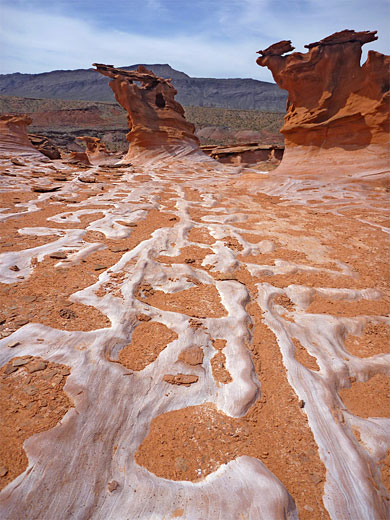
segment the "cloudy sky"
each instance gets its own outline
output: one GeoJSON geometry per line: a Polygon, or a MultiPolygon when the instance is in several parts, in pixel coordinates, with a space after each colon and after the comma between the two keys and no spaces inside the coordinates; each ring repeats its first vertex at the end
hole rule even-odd
{"type": "Polygon", "coordinates": [[[303,45],[320,39],[332,33],[346,28],[358,30],[378,30],[379,41],[365,46],[388,54],[390,50],[390,33],[389,28],[390,2],[385,0],[51,0],[0,0],[0,42],[1,54],[0,73],[22,72],[35,73],[61,69],[89,68],[92,62],[108,63],[121,66],[137,63],[166,63],[192,76],[205,77],[248,77],[272,81],[269,71],[255,65],[256,51],[283,39],[291,39],[297,51],[304,51],[303,45]]]}

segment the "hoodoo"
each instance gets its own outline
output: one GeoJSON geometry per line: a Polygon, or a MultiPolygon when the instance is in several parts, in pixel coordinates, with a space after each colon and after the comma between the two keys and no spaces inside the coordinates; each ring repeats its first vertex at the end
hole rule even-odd
{"type": "Polygon", "coordinates": [[[168,79],[161,78],[141,65],[134,71],[128,71],[114,68],[113,66],[95,63],[96,70],[100,73],[113,79],[109,84],[117,101],[127,112],[127,117],[130,130],[126,137],[130,144],[125,160],[133,162],[140,160],[144,165],[146,161],[156,161],[188,156],[196,156],[197,160],[212,160],[200,150],[198,138],[194,135],[195,125],[185,120],[183,107],[174,99],[177,92],[168,79]]]}
{"type": "Polygon", "coordinates": [[[113,160],[106,148],[106,146],[99,138],[88,136],[82,136],[75,138],[79,141],[85,144],[86,148],[86,152],[85,152],[89,162],[92,164],[103,164],[108,161],[112,161],[113,160]]]}
{"type": "Polygon", "coordinates": [[[21,155],[33,155],[39,157],[43,157],[43,155],[34,147],[29,139],[27,132],[27,126],[32,123],[32,119],[25,115],[0,115],[0,153],[8,155],[10,154],[21,155]]]}
{"type": "Polygon", "coordinates": [[[290,41],[282,41],[260,51],[257,63],[270,69],[277,84],[288,91],[287,112],[282,130],[286,146],[284,158],[277,172],[345,174],[349,172],[372,173],[389,171],[389,76],[390,57],[370,50],[366,62],[360,65],[362,44],[377,40],[376,31],[357,32],[345,29],[317,42],[306,45],[307,53],[294,52],[285,56],[282,55],[294,50],[290,41]]]}

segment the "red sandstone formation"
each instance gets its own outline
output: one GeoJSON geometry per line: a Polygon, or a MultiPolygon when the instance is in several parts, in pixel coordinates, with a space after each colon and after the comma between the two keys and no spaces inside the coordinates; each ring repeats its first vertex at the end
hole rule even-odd
{"type": "Polygon", "coordinates": [[[140,65],[136,71],[127,71],[115,68],[109,65],[93,64],[98,72],[113,79],[109,83],[117,101],[127,112],[127,117],[130,131],[127,135],[127,140],[131,143],[125,160],[130,161],[160,160],[165,158],[180,157],[195,155],[199,158],[208,160],[206,156],[200,151],[198,138],[194,134],[195,127],[185,119],[183,107],[174,98],[177,92],[169,80],[158,77],[152,72],[140,65]]]}
{"type": "Polygon", "coordinates": [[[262,145],[251,143],[245,143],[247,144],[224,146],[225,145],[202,146],[202,150],[213,158],[222,163],[229,163],[239,165],[254,165],[261,162],[268,162],[271,164],[279,164],[283,156],[284,149],[282,146],[272,145],[262,145]]]}
{"type": "Polygon", "coordinates": [[[3,154],[29,155],[33,155],[43,157],[41,153],[35,148],[34,148],[29,139],[27,132],[27,126],[32,123],[32,119],[25,115],[0,115],[0,153],[3,154]]]}
{"type": "Polygon", "coordinates": [[[32,134],[28,134],[29,139],[32,145],[48,158],[53,159],[61,159],[61,154],[59,150],[55,144],[51,140],[44,136],[40,135],[32,134]]]}
{"type": "Polygon", "coordinates": [[[69,158],[71,163],[80,163],[86,165],[91,166],[88,156],[86,152],[72,151],[70,154],[69,158]]]}
{"type": "Polygon", "coordinates": [[[76,137],[76,139],[84,143],[86,147],[86,155],[90,164],[101,164],[112,160],[112,158],[106,149],[105,143],[104,145],[99,138],[87,136],[76,137]]]}
{"type": "Polygon", "coordinates": [[[357,32],[346,30],[334,34],[320,41],[306,45],[307,53],[294,52],[283,57],[284,53],[294,49],[289,41],[282,41],[260,52],[257,63],[270,69],[277,84],[289,92],[284,126],[281,130],[285,137],[286,152],[278,172],[288,171],[292,173],[347,173],[352,166],[354,171],[367,172],[383,172],[389,169],[389,73],[390,57],[374,51],[369,51],[367,61],[360,66],[362,44],[377,40],[376,31],[357,32]]]}

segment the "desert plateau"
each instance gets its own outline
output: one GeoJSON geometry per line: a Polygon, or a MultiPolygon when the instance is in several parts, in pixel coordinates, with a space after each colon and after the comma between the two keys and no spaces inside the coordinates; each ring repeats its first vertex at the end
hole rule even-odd
{"type": "Polygon", "coordinates": [[[306,45],[306,52],[296,52],[289,39],[258,51],[257,65],[270,70],[278,87],[256,85],[256,95],[239,96],[246,83],[234,83],[234,108],[216,102],[218,87],[203,78],[196,109],[184,97],[201,82],[178,72],[172,80],[156,66],[118,67],[100,62],[79,74],[80,84],[90,81],[78,98],[76,87],[60,98],[72,71],[45,74],[50,93],[39,96],[41,78],[5,78],[0,104],[0,519],[10,520],[390,520],[390,292],[389,283],[390,179],[389,102],[390,56],[370,49],[363,60],[361,47],[378,39],[377,31],[345,30],[306,45]],[[110,88],[117,102],[98,97],[98,88],[110,88]],[[208,88],[214,89],[213,106],[203,104],[208,88]],[[288,97],[284,119],[279,107],[288,97]],[[266,95],[266,104],[259,107],[256,100],[266,95]],[[61,141],[61,124],[69,130],[61,141]],[[206,115],[220,122],[207,124],[206,115]]]}

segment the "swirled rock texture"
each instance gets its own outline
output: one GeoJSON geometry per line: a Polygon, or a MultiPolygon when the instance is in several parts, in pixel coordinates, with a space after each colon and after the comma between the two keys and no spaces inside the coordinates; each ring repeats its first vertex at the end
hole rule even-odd
{"type": "Polygon", "coordinates": [[[199,140],[194,134],[195,128],[193,124],[185,120],[183,107],[174,99],[177,92],[168,79],[161,78],[141,65],[134,71],[127,71],[115,68],[109,65],[94,64],[98,72],[113,79],[109,84],[117,101],[127,112],[128,123],[130,130],[126,137],[130,144],[125,160],[133,162],[139,160],[144,164],[146,160],[158,160],[191,155],[206,160],[210,160],[199,148],[199,140]]]}
{"type": "Polygon", "coordinates": [[[0,115],[0,154],[2,155],[6,154],[23,155],[33,155],[43,157],[41,153],[35,148],[33,146],[29,139],[27,132],[27,126],[32,123],[32,119],[25,115],[0,115]]]}
{"type": "Polygon", "coordinates": [[[285,137],[286,151],[278,172],[288,171],[296,173],[326,173],[345,174],[352,166],[356,172],[381,172],[389,169],[389,76],[390,57],[370,50],[366,62],[360,65],[362,44],[377,40],[376,31],[357,32],[345,29],[320,41],[304,46],[309,49],[307,53],[295,52],[282,56],[294,49],[289,41],[282,41],[260,52],[257,63],[270,69],[277,84],[288,91],[287,112],[282,132],[285,137]]]}

